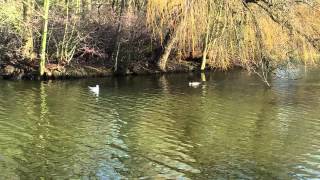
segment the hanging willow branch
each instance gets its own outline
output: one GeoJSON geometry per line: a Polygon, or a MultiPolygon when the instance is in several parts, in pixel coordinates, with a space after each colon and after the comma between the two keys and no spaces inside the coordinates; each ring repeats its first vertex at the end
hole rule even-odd
{"type": "Polygon", "coordinates": [[[182,27],[173,38],[177,37],[174,48],[181,50],[185,56],[190,54],[195,55],[200,54],[203,58],[203,64],[207,64],[211,67],[217,67],[225,69],[237,64],[246,67],[254,65],[260,67],[279,64],[293,58],[294,59],[306,63],[315,63],[319,58],[320,47],[319,40],[320,21],[316,17],[320,17],[319,4],[318,0],[309,1],[285,0],[270,1],[266,0],[249,0],[245,1],[239,0],[220,1],[216,0],[149,0],[147,4],[147,23],[152,30],[155,38],[159,38],[162,42],[168,30],[178,29],[182,27]],[[186,4],[190,5],[188,11],[183,11],[187,8],[186,4]]]}

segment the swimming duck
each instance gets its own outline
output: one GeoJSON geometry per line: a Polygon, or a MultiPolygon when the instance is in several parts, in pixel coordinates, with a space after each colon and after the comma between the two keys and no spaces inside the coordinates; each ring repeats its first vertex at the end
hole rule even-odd
{"type": "Polygon", "coordinates": [[[97,95],[99,95],[99,85],[94,86],[96,87],[92,87],[88,86],[90,91],[97,95]]]}
{"type": "Polygon", "coordinates": [[[201,82],[189,82],[189,86],[192,87],[196,87],[200,86],[201,82]]]}

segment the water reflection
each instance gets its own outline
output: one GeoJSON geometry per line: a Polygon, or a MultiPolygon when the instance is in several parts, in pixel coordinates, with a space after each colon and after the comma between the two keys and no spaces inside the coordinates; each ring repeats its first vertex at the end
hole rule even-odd
{"type": "Polygon", "coordinates": [[[73,178],[92,179],[158,178],[167,179],[260,179],[320,178],[320,133],[319,110],[320,103],[319,94],[320,86],[316,86],[320,80],[317,71],[308,71],[308,76],[295,81],[288,79],[284,80],[274,79],[272,90],[266,89],[258,79],[240,71],[230,73],[220,72],[205,74],[175,74],[163,76],[128,77],[61,82],[16,82],[0,81],[0,170],[4,179],[69,179],[73,178]],[[99,84],[101,88],[98,101],[88,90],[89,84],[99,84]],[[190,79],[202,80],[202,85],[198,88],[191,88],[187,86],[190,79]]]}

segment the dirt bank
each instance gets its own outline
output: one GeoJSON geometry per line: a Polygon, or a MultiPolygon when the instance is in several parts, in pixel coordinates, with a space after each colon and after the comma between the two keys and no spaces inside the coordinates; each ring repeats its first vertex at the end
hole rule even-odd
{"type": "MultiPolygon", "coordinates": [[[[115,68],[111,66],[105,66],[90,64],[92,65],[84,64],[73,64],[67,65],[51,64],[47,64],[44,79],[74,79],[94,77],[104,77],[116,75],[129,75],[150,74],[161,73],[184,72],[193,71],[199,69],[200,64],[196,62],[186,62],[170,61],[167,67],[167,71],[165,72],[160,71],[158,67],[154,64],[143,62],[137,62],[133,64],[122,65],[115,70],[115,68]]],[[[38,66],[34,64],[28,64],[14,63],[5,63],[0,65],[0,77],[4,79],[15,80],[39,80],[41,79],[38,72],[38,66]]]]}

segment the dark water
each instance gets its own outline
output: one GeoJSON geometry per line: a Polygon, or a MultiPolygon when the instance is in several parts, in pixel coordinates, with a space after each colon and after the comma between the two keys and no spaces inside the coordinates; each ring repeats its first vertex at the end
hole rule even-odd
{"type": "Polygon", "coordinates": [[[152,76],[94,79],[77,81],[31,82],[20,82],[0,81],[0,179],[131,179],[135,178],[148,179],[320,179],[320,70],[303,71],[299,80],[278,79],[273,80],[271,89],[266,89],[259,79],[240,71],[225,73],[218,72],[206,74],[207,81],[198,88],[187,87],[189,80],[200,80],[200,74],[175,74],[164,76],[152,76]],[[89,92],[87,86],[100,84],[101,90],[99,98],[89,92]]]}

